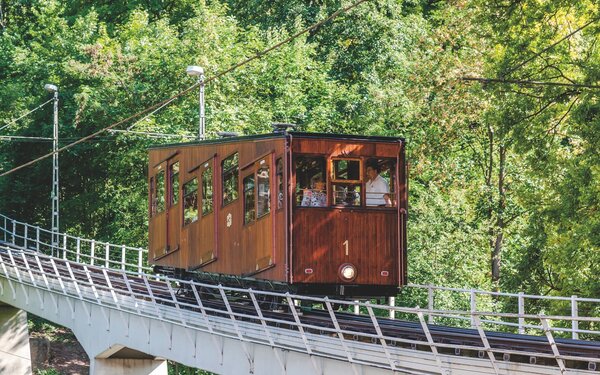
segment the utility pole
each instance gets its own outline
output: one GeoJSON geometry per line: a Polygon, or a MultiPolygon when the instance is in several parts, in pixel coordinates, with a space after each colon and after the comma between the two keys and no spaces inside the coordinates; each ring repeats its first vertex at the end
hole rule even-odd
{"type": "Polygon", "coordinates": [[[205,140],[205,103],[204,96],[205,80],[204,71],[202,67],[196,66],[188,66],[186,70],[187,74],[191,76],[197,76],[200,88],[199,99],[199,114],[200,112],[198,140],[205,140]]]}
{"type": "Polygon", "coordinates": [[[55,249],[58,255],[59,235],[59,179],[58,148],[58,90],[57,86],[51,84],[47,84],[43,87],[48,91],[54,94],[54,98],[53,102],[54,106],[53,117],[53,145],[52,188],[51,194],[52,210],[51,231],[52,229],[52,254],[54,255],[55,249]]]}

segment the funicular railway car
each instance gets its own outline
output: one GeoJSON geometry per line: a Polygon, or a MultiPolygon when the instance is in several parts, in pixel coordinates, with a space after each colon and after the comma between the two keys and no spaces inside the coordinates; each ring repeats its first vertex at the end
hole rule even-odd
{"type": "Polygon", "coordinates": [[[376,297],[396,295],[399,287],[406,283],[407,270],[406,243],[407,184],[404,140],[400,138],[325,134],[278,131],[270,134],[234,137],[152,147],[149,152],[149,258],[159,272],[175,272],[181,277],[193,277],[200,280],[235,280],[236,285],[277,288],[308,295],[327,295],[341,297],[376,297]]]}

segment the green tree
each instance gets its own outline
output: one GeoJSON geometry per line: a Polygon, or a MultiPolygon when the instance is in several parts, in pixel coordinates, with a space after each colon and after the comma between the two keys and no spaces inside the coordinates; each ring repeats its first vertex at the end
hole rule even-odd
{"type": "MultiPolygon", "coordinates": [[[[593,193],[590,170],[582,174],[568,167],[580,153],[571,146],[571,142],[587,144],[590,134],[583,135],[579,129],[588,127],[577,114],[583,114],[590,105],[583,101],[593,95],[586,89],[575,86],[504,84],[486,86],[491,105],[484,118],[483,129],[487,128],[487,137],[479,138],[489,146],[485,158],[489,170],[485,175],[485,189],[481,197],[481,206],[487,214],[492,255],[492,281],[500,282],[500,264],[506,243],[507,233],[527,254],[519,254],[511,249],[513,260],[512,277],[503,284],[509,286],[528,285],[538,292],[554,290],[564,293],[561,283],[584,264],[573,261],[572,255],[563,247],[560,252],[554,251],[553,236],[563,237],[564,245],[568,242],[559,228],[551,223],[557,218],[553,213],[562,212],[561,225],[571,221],[564,216],[577,216],[568,202],[573,202],[568,190],[580,191],[583,197],[593,193]],[[510,224],[518,224],[515,232],[510,229],[510,224]]],[[[490,7],[482,3],[480,7],[489,35],[495,43],[487,58],[486,76],[513,79],[571,84],[595,82],[589,80],[595,56],[594,42],[598,26],[592,24],[564,39],[568,34],[592,20],[594,7],[592,2],[579,2],[575,5],[569,2],[557,1],[544,2],[534,1],[505,2],[497,1],[490,7]]],[[[592,254],[598,249],[584,227],[577,228],[590,244],[592,254]]],[[[581,243],[574,248],[581,249],[581,243]]]]}
{"type": "MultiPolygon", "coordinates": [[[[598,295],[598,175],[598,90],[577,86],[524,85],[515,83],[465,82],[464,76],[597,85],[600,69],[597,43],[597,5],[590,0],[575,3],[563,0],[467,1],[367,1],[355,9],[206,86],[208,136],[223,130],[252,134],[270,131],[271,121],[295,122],[301,130],[403,136],[408,142],[410,167],[409,276],[412,282],[467,287],[493,287],[539,293],[598,295]]],[[[44,82],[60,86],[60,136],[64,145],[172,96],[195,82],[183,73],[187,65],[203,65],[209,78],[349,4],[338,1],[313,2],[297,1],[125,1],[39,0],[0,2],[0,124],[6,123],[49,99],[42,89],[44,82]]],[[[185,138],[154,139],[122,133],[107,133],[61,153],[61,229],[80,235],[140,246],[146,245],[147,212],[146,149],[152,143],[177,142],[185,138]]],[[[49,227],[51,162],[47,160],[0,179],[0,212],[49,227]]],[[[188,135],[197,133],[197,93],[190,93],[141,121],[122,125],[133,130],[188,135]]],[[[0,168],[5,171],[50,151],[51,143],[0,140],[0,168]]],[[[51,109],[47,107],[1,130],[0,134],[45,137],[52,135],[51,109]]]]}

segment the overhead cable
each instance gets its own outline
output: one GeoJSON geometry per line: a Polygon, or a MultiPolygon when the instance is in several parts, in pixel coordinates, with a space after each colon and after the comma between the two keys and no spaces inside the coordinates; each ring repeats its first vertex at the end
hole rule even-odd
{"type": "Polygon", "coordinates": [[[581,31],[588,26],[597,21],[600,20],[600,17],[596,17],[584,25],[575,30],[539,52],[535,54],[521,63],[514,67],[510,69],[505,73],[503,75],[505,76],[510,74],[519,69],[526,64],[538,57],[543,53],[549,50],[570,37],[581,31]]]}
{"type": "Polygon", "coordinates": [[[195,135],[183,134],[172,134],[153,132],[146,132],[127,130],[122,130],[112,129],[108,131],[111,133],[120,133],[138,135],[143,135],[153,137],[159,137],[184,138],[195,139],[196,137],[195,135]]]}
{"type": "Polygon", "coordinates": [[[485,83],[510,84],[515,84],[525,86],[549,86],[570,87],[592,89],[600,89],[600,85],[592,85],[572,83],[550,82],[537,81],[523,80],[515,80],[496,78],[470,77],[463,77],[460,79],[467,81],[475,81],[485,83]]]}
{"type": "Polygon", "coordinates": [[[41,108],[47,104],[54,100],[55,99],[51,99],[46,102],[42,104],[30,111],[25,114],[1,127],[0,126],[0,130],[4,129],[12,125],[21,119],[27,116],[32,113],[41,108]]]}
{"type": "Polygon", "coordinates": [[[4,140],[21,139],[41,140],[53,140],[53,138],[44,137],[24,136],[4,135],[0,135],[0,140],[4,140]]]}
{"type": "Polygon", "coordinates": [[[165,101],[163,105],[160,106],[139,120],[138,120],[126,129],[129,131],[130,130],[136,125],[142,121],[143,121],[153,115],[160,110],[169,104],[173,101],[179,97],[176,96],[174,97],[172,97],[171,100],[169,100],[165,101]]]}

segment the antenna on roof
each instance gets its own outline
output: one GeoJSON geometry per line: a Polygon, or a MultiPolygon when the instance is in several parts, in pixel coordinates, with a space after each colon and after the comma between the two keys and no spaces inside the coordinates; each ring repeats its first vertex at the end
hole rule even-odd
{"type": "Polygon", "coordinates": [[[294,129],[298,126],[296,124],[288,123],[280,123],[276,122],[271,124],[274,132],[279,133],[286,133],[289,127],[290,128],[294,129]]]}
{"type": "Polygon", "coordinates": [[[221,137],[222,138],[236,137],[240,135],[236,132],[217,132],[217,135],[221,137]]]}

